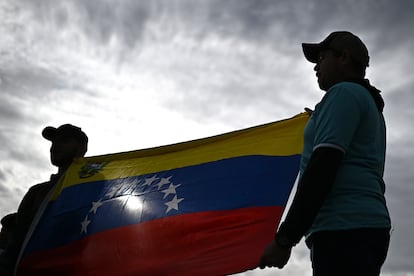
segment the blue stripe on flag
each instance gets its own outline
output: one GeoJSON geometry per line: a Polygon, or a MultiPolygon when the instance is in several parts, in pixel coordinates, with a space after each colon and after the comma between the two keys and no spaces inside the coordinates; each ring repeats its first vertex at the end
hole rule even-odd
{"type": "Polygon", "coordinates": [[[300,154],[290,156],[246,156],[232,158],[144,175],[112,180],[93,182],[70,186],[62,191],[56,201],[50,202],[37,227],[28,245],[26,253],[43,249],[57,247],[93,234],[114,228],[186,213],[236,209],[259,206],[284,206],[296,177],[300,154]]]}

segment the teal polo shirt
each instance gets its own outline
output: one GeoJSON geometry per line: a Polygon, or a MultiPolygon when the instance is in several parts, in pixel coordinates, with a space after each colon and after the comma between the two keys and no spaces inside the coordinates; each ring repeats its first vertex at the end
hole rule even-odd
{"type": "Polygon", "coordinates": [[[313,233],[320,231],[343,230],[363,228],[388,228],[391,224],[384,195],[385,189],[383,177],[385,157],[386,129],[383,115],[378,111],[374,101],[368,90],[359,84],[348,82],[341,82],[331,87],[317,105],[306,126],[304,136],[304,148],[301,161],[301,176],[306,167],[313,151],[319,147],[334,147],[344,152],[344,157],[331,190],[316,217],[313,224],[308,232],[308,237],[313,233]]]}

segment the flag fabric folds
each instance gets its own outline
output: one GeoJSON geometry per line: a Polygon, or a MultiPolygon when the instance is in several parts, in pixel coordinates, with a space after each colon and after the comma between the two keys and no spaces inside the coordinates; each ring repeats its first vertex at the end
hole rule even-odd
{"type": "Polygon", "coordinates": [[[17,269],[17,275],[226,275],[254,269],[266,244],[272,239],[298,173],[303,140],[303,132],[308,116],[304,112],[289,119],[202,139],[149,149],[83,158],[75,161],[54,189],[21,254],[20,263],[17,269]]]}

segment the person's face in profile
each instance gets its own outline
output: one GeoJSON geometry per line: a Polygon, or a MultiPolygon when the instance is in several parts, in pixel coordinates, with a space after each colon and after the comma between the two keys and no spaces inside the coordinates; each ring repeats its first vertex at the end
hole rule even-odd
{"type": "Polygon", "coordinates": [[[332,50],[325,50],[320,53],[320,56],[318,61],[314,68],[318,81],[319,86],[321,90],[327,91],[330,87],[341,80],[341,70],[340,55],[332,50]]]}
{"type": "Polygon", "coordinates": [[[80,144],[76,139],[68,137],[57,137],[52,143],[50,150],[50,156],[52,164],[58,167],[66,166],[70,165],[75,157],[80,157],[80,144]]]}

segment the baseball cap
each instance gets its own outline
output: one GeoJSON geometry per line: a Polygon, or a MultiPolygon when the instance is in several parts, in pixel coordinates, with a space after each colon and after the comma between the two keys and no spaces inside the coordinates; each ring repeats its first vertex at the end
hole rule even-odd
{"type": "Polygon", "coordinates": [[[307,60],[313,63],[317,63],[318,61],[320,52],[324,50],[331,49],[335,51],[339,52],[345,49],[349,50],[352,59],[365,67],[369,67],[369,56],[367,48],[360,38],[350,32],[346,31],[336,31],[328,35],[322,42],[318,43],[302,43],[303,52],[307,60]]]}
{"type": "Polygon", "coordinates": [[[65,124],[63,125],[62,125],[57,128],[50,126],[44,128],[42,132],[42,136],[46,139],[53,142],[54,141],[58,138],[73,138],[77,140],[79,142],[84,145],[87,145],[88,141],[88,138],[86,134],[79,127],[69,124],[65,124]]]}

